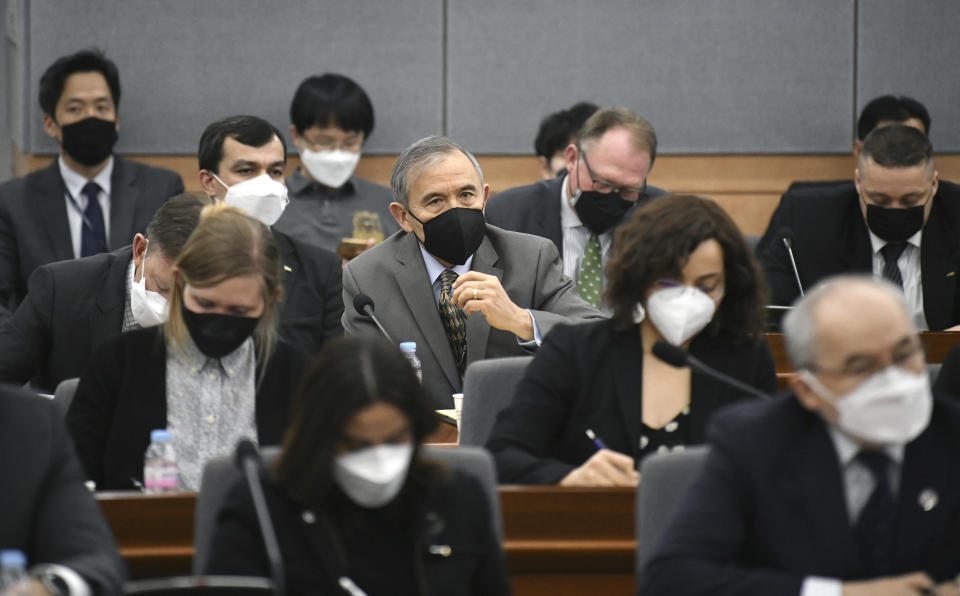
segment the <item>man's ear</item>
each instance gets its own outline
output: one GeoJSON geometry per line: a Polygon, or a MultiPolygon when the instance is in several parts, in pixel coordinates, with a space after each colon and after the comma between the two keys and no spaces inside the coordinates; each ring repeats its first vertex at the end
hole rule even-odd
{"type": "Polygon", "coordinates": [[[853,141],[852,151],[854,156],[855,160],[859,160],[864,142],[858,139],[853,141]]]}
{"type": "Polygon", "coordinates": [[[202,190],[209,198],[218,198],[218,192],[220,185],[215,178],[213,173],[203,168],[199,173],[199,182],[202,190]]]}
{"type": "Polygon", "coordinates": [[[398,202],[390,202],[389,208],[391,213],[398,224],[405,232],[412,233],[413,229],[409,222],[408,217],[409,214],[404,206],[398,202]]]}
{"type": "Polygon", "coordinates": [[[142,269],[144,257],[147,249],[148,242],[146,237],[140,233],[134,235],[132,246],[133,246],[133,260],[135,265],[135,269],[139,271],[142,269]]]}
{"type": "Polygon", "coordinates": [[[49,114],[44,113],[42,119],[43,129],[46,135],[60,143],[61,141],[60,135],[61,131],[59,126],[49,114]]]}
{"type": "Polygon", "coordinates": [[[823,398],[813,391],[805,381],[800,374],[796,374],[789,378],[788,384],[790,388],[803,408],[813,412],[817,412],[821,411],[823,404],[823,398]]]}

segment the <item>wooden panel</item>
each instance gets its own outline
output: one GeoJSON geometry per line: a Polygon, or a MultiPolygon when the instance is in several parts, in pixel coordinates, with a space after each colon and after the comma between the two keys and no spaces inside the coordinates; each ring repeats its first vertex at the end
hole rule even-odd
{"type": "MultiPolygon", "coordinates": [[[[658,157],[649,179],[651,184],[679,193],[693,193],[711,197],[727,210],[745,234],[762,235],[781,195],[793,180],[831,180],[852,178],[855,165],[850,155],[666,155],[658,157]]],[[[535,156],[478,156],[486,181],[494,192],[534,182],[538,179],[539,171],[535,156]]],[[[188,191],[199,192],[199,187],[196,157],[191,155],[132,155],[131,159],[176,171],[180,174],[188,191]]],[[[388,186],[396,155],[363,155],[357,168],[357,175],[388,186]]],[[[17,177],[50,164],[53,155],[25,155],[14,146],[14,170],[17,177]]],[[[937,155],[937,167],[942,179],[960,180],[960,154],[937,155]]],[[[292,155],[288,158],[287,171],[292,172],[299,164],[299,157],[292,155]]]]}
{"type": "MultiPolygon", "coordinates": [[[[634,535],[634,490],[614,489],[504,486],[499,488],[504,516],[505,532],[504,546],[514,592],[519,596],[547,594],[552,596],[591,593],[620,594],[632,594],[634,582],[634,557],[636,546],[634,535]]],[[[193,518],[196,494],[152,495],[132,493],[97,493],[97,499],[113,531],[133,578],[141,578],[189,574],[193,549],[193,518]]]]}

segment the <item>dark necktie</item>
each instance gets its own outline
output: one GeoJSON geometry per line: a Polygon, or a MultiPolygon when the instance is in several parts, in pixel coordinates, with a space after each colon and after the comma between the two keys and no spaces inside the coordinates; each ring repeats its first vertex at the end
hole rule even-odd
{"type": "Polygon", "coordinates": [[[439,309],[444,327],[459,374],[462,379],[466,358],[466,315],[462,309],[451,302],[452,290],[452,285],[458,276],[454,271],[446,269],[440,274],[441,287],[439,303],[439,309]]]}
{"type": "Polygon", "coordinates": [[[902,288],[903,284],[902,276],[898,263],[899,258],[907,247],[907,242],[890,242],[881,248],[881,254],[884,260],[882,276],[885,279],[902,288]]]}
{"type": "Polygon", "coordinates": [[[885,453],[873,451],[861,451],[856,458],[869,469],[874,478],[876,485],[858,518],[854,529],[859,551],[862,571],[865,578],[873,578],[890,575],[892,571],[896,532],[896,507],[888,476],[890,460],[885,453]]]}
{"type": "Polygon", "coordinates": [[[84,211],[84,218],[81,230],[81,256],[86,257],[107,251],[103,213],[98,198],[100,186],[93,182],[88,182],[83,188],[81,192],[87,200],[87,205],[84,211]]]}

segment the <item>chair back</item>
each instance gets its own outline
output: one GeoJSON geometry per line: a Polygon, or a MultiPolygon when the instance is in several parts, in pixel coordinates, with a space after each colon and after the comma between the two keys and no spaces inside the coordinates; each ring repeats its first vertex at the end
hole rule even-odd
{"type": "Polygon", "coordinates": [[[698,476],[709,451],[709,447],[700,445],[687,448],[683,450],[650,455],[641,462],[640,471],[640,483],[636,495],[636,526],[637,548],[636,554],[637,576],[640,576],[649,556],[683,499],[685,494],[698,476]]]}
{"type": "Polygon", "coordinates": [[[499,541],[502,542],[504,535],[500,500],[497,485],[495,465],[491,455],[485,448],[468,446],[450,447],[423,445],[423,452],[424,458],[444,463],[451,468],[473,476],[479,481],[486,495],[490,510],[492,526],[499,541]]]}
{"type": "Polygon", "coordinates": [[[512,400],[516,387],[523,376],[533,356],[519,356],[482,360],[472,363],[466,370],[463,389],[464,394],[460,427],[460,444],[468,446],[483,446],[489,437],[497,416],[512,400]]]}
{"type": "Polygon", "coordinates": [[[54,402],[61,414],[65,417],[74,397],[79,382],[79,378],[70,378],[62,381],[57,385],[54,394],[54,402]]]}

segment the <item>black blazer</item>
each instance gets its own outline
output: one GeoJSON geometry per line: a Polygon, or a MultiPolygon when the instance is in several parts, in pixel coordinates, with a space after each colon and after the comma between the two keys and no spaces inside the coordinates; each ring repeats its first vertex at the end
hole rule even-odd
{"type": "MultiPolygon", "coordinates": [[[[791,229],[794,254],[801,281],[805,289],[832,275],[857,272],[872,274],[872,251],[867,228],[861,211],[856,187],[850,183],[803,189],[784,195],[757,247],[757,254],[771,288],[771,304],[790,305],[798,297],[799,293],[786,249],[782,243],[783,229],[791,229]]],[[[958,268],[960,261],[960,186],[941,180],[929,218],[923,229],[921,244],[921,275],[925,318],[930,330],[941,330],[960,323],[960,294],[957,290],[958,268]]]]}
{"type": "MultiPolygon", "coordinates": [[[[151,430],[167,427],[166,366],[167,351],[160,327],[128,332],[106,343],[93,356],[81,379],[67,416],[67,424],[88,477],[102,490],[130,489],[135,486],[132,479],[142,482],[143,460],[151,430]]],[[[261,376],[257,367],[256,416],[258,442],[263,445],[280,444],[286,427],[289,403],[306,363],[303,353],[280,341],[261,376]]]]}
{"type": "MultiPolygon", "coordinates": [[[[584,435],[587,428],[592,428],[610,449],[638,458],[642,415],[642,345],[638,329],[617,330],[613,319],[571,326],[558,326],[547,336],[516,390],[513,402],[498,417],[487,445],[495,457],[500,483],[555,484],[596,452],[596,446],[584,435]]],[[[701,333],[691,343],[689,352],[708,365],[766,392],[774,392],[777,386],[774,361],[766,342],[737,344],[701,333]]],[[[742,393],[703,375],[693,374],[691,381],[690,425],[693,444],[704,441],[707,419],[719,408],[745,397],[742,393]]]]}
{"type": "MultiPolygon", "coordinates": [[[[29,277],[37,267],[52,262],[74,258],[64,196],[65,189],[56,159],[49,167],[0,185],[0,302],[13,310],[26,294],[29,277]]],[[[110,236],[107,240],[109,250],[116,250],[131,243],[134,234],[143,232],[158,208],[170,197],[183,192],[184,188],[180,176],[171,171],[146,165],[115,156],[111,179],[110,236]]]]}
{"type": "MultiPolygon", "coordinates": [[[[858,568],[856,543],[848,513],[836,450],[821,417],[802,408],[793,396],[768,402],[743,404],[716,415],[709,436],[711,451],[699,478],[686,496],[643,572],[639,594],[689,594],[742,595],[799,594],[804,577],[814,575],[846,581],[864,578],[858,568]]],[[[929,427],[906,447],[897,501],[898,515],[895,560],[890,576],[923,570],[937,582],[953,579],[960,570],[960,477],[957,473],[957,455],[960,451],[960,408],[937,397],[929,427]],[[927,512],[920,506],[921,494],[936,495],[934,507],[927,512]]]]}
{"type": "Polygon", "coordinates": [[[7,480],[0,494],[0,548],[24,550],[29,565],[59,564],[74,570],[88,582],[94,594],[122,594],[122,583],[125,578],[125,567],[115,544],[111,531],[91,493],[83,484],[84,476],[58,409],[51,401],[3,387],[0,391],[0,475],[7,480]]]}
{"type": "MultiPolygon", "coordinates": [[[[396,561],[384,562],[386,568],[413,574],[421,579],[422,595],[457,595],[496,596],[510,593],[503,552],[490,523],[489,505],[478,481],[470,476],[454,471],[446,481],[428,491],[409,515],[416,520],[419,555],[413,569],[396,561]],[[448,547],[445,554],[436,547],[448,547]]],[[[337,580],[346,574],[353,552],[347,552],[327,513],[322,510],[309,510],[293,501],[275,482],[265,478],[264,491],[284,563],[288,594],[343,594],[337,580]]],[[[231,490],[218,516],[208,564],[202,574],[270,577],[270,569],[251,496],[245,481],[238,481],[231,490]]],[[[393,532],[393,526],[382,524],[383,532],[393,532]]],[[[398,558],[410,554],[397,552],[398,558]]]]}
{"type": "Polygon", "coordinates": [[[22,384],[30,380],[34,388],[52,393],[60,381],[80,376],[95,349],[108,340],[120,335],[122,329],[126,295],[126,273],[132,257],[132,248],[127,246],[116,251],[41,266],[30,276],[29,291],[12,318],[0,325],[0,381],[22,384]]]}
{"type": "MultiPolygon", "coordinates": [[[[504,229],[536,235],[549,239],[555,244],[562,258],[563,252],[563,245],[561,221],[561,188],[567,176],[560,176],[555,178],[505,190],[497,193],[490,198],[485,209],[487,222],[504,229]]],[[[668,193],[664,190],[653,186],[647,186],[647,197],[651,199],[668,193]]],[[[647,203],[644,201],[638,201],[638,205],[647,203]]]]}
{"type": "Polygon", "coordinates": [[[278,333],[284,340],[308,354],[316,352],[326,339],[342,335],[343,331],[341,320],[344,309],[342,295],[342,262],[340,256],[319,247],[299,241],[274,229],[273,235],[278,247],[283,265],[282,279],[283,291],[278,329],[278,333]]]}
{"type": "Polygon", "coordinates": [[[934,387],[935,390],[949,395],[955,398],[960,398],[960,344],[951,348],[947,355],[944,359],[936,379],[934,387]]]}

